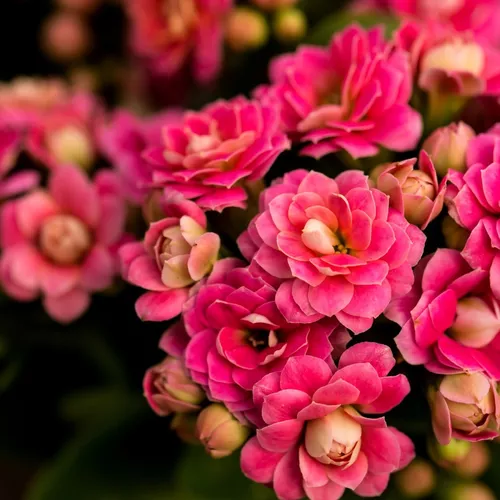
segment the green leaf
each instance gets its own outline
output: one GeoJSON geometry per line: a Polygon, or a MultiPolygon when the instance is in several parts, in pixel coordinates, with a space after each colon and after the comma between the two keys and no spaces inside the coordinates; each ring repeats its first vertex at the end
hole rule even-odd
{"type": "Polygon", "coordinates": [[[333,14],[317,24],[311,31],[306,43],[317,45],[327,45],[333,34],[342,30],[351,24],[356,23],[360,25],[364,28],[371,28],[380,24],[385,27],[386,36],[390,36],[395,29],[399,26],[400,22],[398,18],[379,12],[367,12],[359,14],[354,14],[348,11],[344,11],[333,14]]]}

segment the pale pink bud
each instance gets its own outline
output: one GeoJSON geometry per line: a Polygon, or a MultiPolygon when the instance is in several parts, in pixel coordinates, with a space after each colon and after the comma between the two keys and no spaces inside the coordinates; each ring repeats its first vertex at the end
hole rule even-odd
{"type": "Polygon", "coordinates": [[[494,494],[487,486],[481,483],[470,484],[464,483],[466,484],[460,484],[455,486],[448,491],[446,497],[447,500],[496,500],[497,497],[494,494]]]}
{"type": "Polygon", "coordinates": [[[226,28],[226,39],[229,45],[233,50],[238,51],[254,50],[259,48],[266,44],[269,36],[269,28],[265,17],[257,11],[246,7],[236,7],[229,15],[226,28]]]}
{"type": "Polygon", "coordinates": [[[482,475],[486,470],[490,464],[491,459],[489,450],[485,443],[481,442],[472,443],[469,453],[460,461],[454,465],[454,471],[463,477],[470,479],[476,478],[482,475]]]}
{"type": "Polygon", "coordinates": [[[395,479],[398,488],[406,497],[413,498],[420,498],[425,497],[431,494],[435,488],[436,484],[436,475],[432,466],[430,463],[421,459],[416,459],[408,466],[400,472],[396,474],[395,479]]]}
{"type": "Polygon", "coordinates": [[[440,128],[431,134],[423,144],[423,148],[430,156],[437,172],[441,177],[445,176],[449,169],[460,171],[465,171],[466,167],[466,155],[468,146],[471,139],[475,137],[475,133],[473,129],[463,122],[459,122],[458,124],[454,123],[448,126],[440,128]]]}
{"type": "Polygon", "coordinates": [[[469,232],[465,229],[457,224],[454,219],[447,215],[443,220],[442,225],[442,231],[445,238],[446,243],[447,247],[453,249],[461,251],[465,246],[466,243],[469,236],[469,232]]]}
{"type": "Polygon", "coordinates": [[[397,179],[401,181],[402,193],[422,197],[426,197],[432,200],[436,197],[436,191],[431,178],[428,174],[419,170],[414,170],[403,177],[398,177],[398,173],[394,174],[397,179]]]}
{"type": "Polygon", "coordinates": [[[69,215],[53,215],[45,220],[41,228],[39,242],[42,253],[50,260],[59,265],[71,265],[80,263],[91,246],[91,236],[85,224],[76,217],[69,215]]]}
{"type": "Polygon", "coordinates": [[[77,126],[68,125],[68,126],[52,131],[47,136],[47,147],[54,157],[59,163],[66,163],[75,164],[87,170],[91,167],[94,161],[94,151],[92,141],[87,132],[83,129],[77,126]]]}
{"type": "Polygon", "coordinates": [[[196,426],[198,438],[203,444],[208,454],[215,458],[222,458],[231,454],[237,449],[242,446],[247,439],[250,431],[248,427],[244,426],[237,420],[233,416],[222,404],[212,404],[206,408],[199,414],[196,426]]]}
{"type": "Polygon", "coordinates": [[[295,43],[303,38],[307,31],[307,18],[302,10],[295,8],[291,8],[287,9],[281,10],[276,14],[273,24],[273,30],[276,38],[281,42],[286,44],[295,43]]]}
{"type": "Polygon", "coordinates": [[[292,6],[296,4],[298,0],[251,0],[252,3],[262,9],[267,10],[274,10],[281,9],[292,6]]]}

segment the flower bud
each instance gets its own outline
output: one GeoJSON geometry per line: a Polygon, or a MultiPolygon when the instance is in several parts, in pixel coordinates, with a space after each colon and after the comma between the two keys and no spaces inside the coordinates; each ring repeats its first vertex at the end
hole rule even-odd
{"type": "Polygon", "coordinates": [[[161,363],[151,368],[147,371],[143,382],[144,394],[151,408],[160,416],[165,416],[173,412],[183,413],[199,411],[199,404],[205,399],[205,395],[202,389],[191,380],[186,373],[183,362],[179,359],[168,356],[161,363]]]}
{"type": "Polygon", "coordinates": [[[406,497],[413,498],[421,498],[430,495],[436,486],[436,475],[431,464],[421,459],[416,459],[408,466],[400,472],[396,474],[395,479],[397,487],[406,497]]]}
{"type": "Polygon", "coordinates": [[[254,50],[259,48],[266,44],[269,36],[269,28],[265,17],[257,11],[246,7],[236,7],[230,14],[227,22],[226,31],[226,38],[229,45],[234,51],[241,51],[254,50]]]}
{"type": "Polygon", "coordinates": [[[268,11],[286,8],[292,6],[296,4],[298,0],[250,0],[254,5],[264,10],[268,10],[268,11]]]}
{"type": "Polygon", "coordinates": [[[464,459],[470,451],[471,443],[467,441],[456,439],[451,439],[449,443],[444,445],[440,444],[434,439],[429,442],[429,454],[434,461],[441,467],[448,467],[464,459]]]}
{"type": "Polygon", "coordinates": [[[485,443],[481,442],[471,443],[471,447],[469,453],[460,461],[455,464],[453,468],[454,471],[461,476],[468,479],[473,479],[482,475],[489,466],[491,459],[489,450],[485,443]]]}
{"type": "Polygon", "coordinates": [[[196,429],[197,415],[194,414],[178,413],[173,416],[170,427],[177,435],[180,439],[188,444],[194,445],[200,443],[197,437],[196,433],[196,429]]]}
{"type": "Polygon", "coordinates": [[[414,170],[406,176],[399,178],[397,174],[394,176],[401,181],[401,187],[403,194],[407,194],[434,199],[436,194],[436,190],[433,184],[431,177],[427,174],[419,170],[414,170]]]}
{"type": "Polygon", "coordinates": [[[449,169],[453,169],[459,171],[465,171],[466,167],[466,155],[468,146],[471,139],[475,137],[475,131],[463,122],[459,122],[438,129],[427,138],[423,145],[423,149],[430,155],[437,172],[441,177],[445,176],[449,169]]]}
{"type": "Polygon", "coordinates": [[[291,8],[285,10],[279,11],[274,18],[273,29],[275,36],[279,41],[285,44],[289,44],[297,42],[303,38],[307,31],[307,18],[302,10],[295,8],[291,8]]]}
{"type": "Polygon", "coordinates": [[[447,491],[446,500],[494,500],[497,498],[494,494],[488,487],[481,483],[475,483],[471,484],[458,484],[454,486],[447,491]]]}
{"type": "Polygon", "coordinates": [[[57,161],[61,163],[68,163],[77,165],[86,170],[90,169],[94,161],[95,156],[91,139],[86,131],[79,127],[69,125],[60,129],[52,131],[47,135],[47,147],[57,161]]]}
{"type": "Polygon", "coordinates": [[[196,425],[197,434],[199,439],[205,447],[208,454],[215,458],[222,458],[231,454],[237,449],[242,446],[247,439],[249,434],[249,428],[243,425],[237,420],[233,416],[222,404],[212,404],[206,408],[199,414],[196,425]]]}
{"type": "Polygon", "coordinates": [[[443,220],[442,225],[442,231],[445,238],[446,244],[448,248],[455,249],[460,251],[464,248],[466,243],[469,236],[469,232],[465,229],[458,225],[451,217],[447,215],[443,220]]]}

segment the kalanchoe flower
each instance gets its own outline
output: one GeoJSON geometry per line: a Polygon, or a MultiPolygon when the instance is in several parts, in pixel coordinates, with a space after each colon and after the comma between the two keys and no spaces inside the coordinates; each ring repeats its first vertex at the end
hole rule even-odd
{"type": "Polygon", "coordinates": [[[170,193],[165,197],[163,206],[166,218],[150,224],[143,241],[125,244],[120,250],[123,277],[130,283],[149,290],[136,301],[136,312],[141,319],[147,321],[165,321],[180,314],[182,306],[188,297],[190,287],[209,273],[218,257],[220,246],[220,239],[218,235],[207,231],[207,221],[204,213],[196,204],[175,193],[170,193]]]}
{"type": "Polygon", "coordinates": [[[89,305],[91,293],[105,289],[110,286],[117,271],[116,247],[121,241],[125,219],[125,209],[119,183],[111,171],[101,171],[91,183],[77,167],[60,166],[51,174],[47,191],[37,190],[23,197],[6,203],[2,208],[0,219],[1,241],[3,252],[0,262],[0,278],[6,293],[18,300],[27,301],[42,295],[44,306],[50,316],[62,323],[68,323],[83,314],[89,305]]]}
{"type": "Polygon", "coordinates": [[[162,130],[164,126],[179,123],[182,118],[182,113],[177,110],[171,110],[141,119],[124,110],[119,110],[112,116],[109,123],[101,128],[99,135],[100,146],[108,158],[116,168],[119,173],[124,185],[124,191],[129,201],[135,204],[142,204],[151,190],[152,182],[152,166],[143,158],[142,154],[146,147],[162,145],[162,130]]]}
{"type": "Polygon", "coordinates": [[[466,156],[468,147],[470,142],[475,136],[474,130],[463,122],[459,122],[458,124],[454,123],[436,130],[427,138],[422,147],[429,155],[439,176],[444,177],[450,169],[463,172],[466,168],[466,156]]]}
{"type": "Polygon", "coordinates": [[[183,194],[186,198],[194,199],[202,209],[222,211],[226,207],[246,207],[247,194],[244,188],[245,183],[262,179],[276,159],[285,149],[289,148],[289,141],[279,129],[279,116],[273,107],[239,97],[229,101],[218,101],[206,107],[201,112],[186,112],[182,123],[178,125],[168,125],[163,130],[163,144],[159,147],[152,147],[146,154],[146,158],[153,165],[153,181],[156,186],[175,190],[183,194]]]}
{"type": "Polygon", "coordinates": [[[432,422],[435,435],[440,444],[444,445],[449,444],[452,438],[474,441],[493,439],[499,435],[500,417],[500,402],[496,383],[480,372],[451,375],[444,376],[436,389],[430,388],[429,397],[432,413],[432,422]]]}
{"type": "MultiPolygon", "coordinates": [[[[261,278],[252,276],[248,269],[241,267],[243,263],[235,259],[225,259],[217,263],[208,279],[200,285],[184,307],[183,316],[186,329],[191,338],[185,352],[186,365],[195,381],[203,386],[211,400],[223,402],[240,420],[259,424],[260,416],[256,413],[251,391],[253,386],[266,374],[280,370],[290,356],[309,354],[328,361],[332,355],[337,357],[350,339],[350,335],[333,320],[328,319],[311,325],[293,325],[286,322],[275,305],[276,289],[261,278]]],[[[178,331],[165,338],[183,342],[178,331]]]]}
{"type": "Polygon", "coordinates": [[[208,454],[213,458],[222,458],[228,456],[233,453],[236,449],[240,448],[247,439],[250,431],[249,427],[243,425],[237,420],[232,415],[223,405],[217,404],[212,404],[206,408],[199,414],[196,425],[197,436],[204,446],[208,454]]]}
{"type": "Polygon", "coordinates": [[[406,466],[414,457],[413,445],[409,438],[394,428],[388,427],[383,417],[373,418],[364,415],[369,414],[380,415],[397,406],[410,390],[406,377],[402,375],[387,377],[396,362],[389,348],[379,344],[366,342],[355,345],[344,352],[338,363],[338,368],[329,366],[326,362],[310,356],[290,357],[281,373],[267,374],[253,389],[254,400],[261,412],[264,424],[241,451],[241,466],[244,474],[256,482],[272,485],[280,500],[297,500],[306,496],[312,500],[338,500],[347,488],[362,496],[378,496],[386,489],[390,474],[406,466]]]}
{"type": "Polygon", "coordinates": [[[144,394],[150,406],[158,415],[165,416],[174,412],[181,413],[194,412],[200,409],[199,404],[206,398],[203,390],[188,377],[183,361],[177,358],[167,356],[162,362],[148,370],[145,375],[143,383],[144,394]]]}
{"type": "Polygon", "coordinates": [[[261,194],[262,209],[238,240],[243,255],[252,262],[250,269],[257,275],[262,269],[280,282],[276,298],[277,307],[290,323],[312,323],[324,317],[336,317],[342,324],[356,333],[360,333],[370,328],[374,319],[382,313],[392,298],[406,294],[413,284],[412,267],[420,260],[426,237],[417,227],[408,223],[400,212],[389,207],[389,197],[375,188],[370,188],[367,177],[359,171],[344,172],[334,180],[318,173],[299,170],[287,174],[261,194]]]}
{"type": "Polygon", "coordinates": [[[131,25],[131,49],[140,57],[157,73],[171,76],[181,70],[187,63],[191,63],[195,78],[202,83],[206,83],[215,78],[221,67],[224,18],[232,6],[232,0],[127,0],[126,5],[131,25]]]}
{"type": "Polygon", "coordinates": [[[407,54],[384,41],[382,30],[378,28],[365,31],[354,24],[334,36],[328,48],[305,46],[299,48],[296,53],[280,56],[271,63],[270,70],[271,85],[258,88],[256,94],[262,101],[274,103],[281,111],[282,126],[297,141],[311,143],[302,149],[302,153],[318,158],[329,153],[345,150],[355,158],[375,155],[381,146],[396,151],[404,151],[415,147],[422,132],[421,116],[408,105],[412,90],[412,78],[407,54]]]}
{"type": "Polygon", "coordinates": [[[422,150],[419,157],[418,169],[415,169],[416,159],[408,160],[377,168],[376,176],[376,188],[390,196],[390,205],[403,214],[409,222],[425,229],[431,221],[435,219],[442,211],[446,190],[447,176],[439,184],[433,163],[426,152],[422,150]]]}
{"type": "Polygon", "coordinates": [[[498,363],[500,352],[500,302],[492,295],[488,282],[488,273],[480,269],[472,270],[457,250],[441,249],[423,260],[416,269],[416,281],[410,293],[404,297],[394,300],[385,315],[403,327],[395,341],[405,360],[413,365],[424,364],[429,371],[440,374],[454,374],[466,371],[483,371],[496,380],[500,379],[500,367],[498,363]]]}

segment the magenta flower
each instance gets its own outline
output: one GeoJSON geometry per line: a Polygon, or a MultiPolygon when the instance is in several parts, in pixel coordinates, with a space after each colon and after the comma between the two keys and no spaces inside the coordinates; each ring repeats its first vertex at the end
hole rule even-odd
{"type": "Polygon", "coordinates": [[[18,300],[30,301],[42,294],[44,307],[50,316],[62,323],[68,323],[83,314],[88,307],[91,293],[109,287],[118,270],[115,248],[122,237],[125,218],[125,209],[118,182],[110,171],[101,171],[92,183],[77,167],[60,166],[50,176],[48,190],[38,190],[3,205],[0,217],[1,244],[3,252],[0,262],[0,278],[6,293],[18,300]]]}
{"type": "Polygon", "coordinates": [[[289,142],[284,134],[279,131],[279,120],[275,108],[239,97],[229,101],[218,101],[206,107],[200,112],[186,112],[182,124],[166,126],[163,130],[163,143],[161,147],[152,147],[145,155],[153,166],[153,180],[155,185],[180,192],[188,199],[194,199],[202,209],[222,211],[226,207],[246,207],[247,194],[244,188],[245,183],[261,180],[281,152],[289,147],[289,142]]]}
{"type": "Polygon", "coordinates": [[[141,319],[147,321],[163,321],[171,319],[180,314],[182,306],[188,297],[190,287],[209,273],[218,257],[221,240],[217,234],[206,231],[207,225],[205,214],[195,203],[187,200],[177,193],[171,193],[165,198],[164,209],[167,217],[151,224],[142,242],[127,243],[119,251],[121,259],[123,276],[125,280],[148,291],[136,301],[136,312],[141,319]]]}
{"type": "Polygon", "coordinates": [[[339,322],[356,333],[360,333],[370,328],[374,319],[382,313],[392,298],[406,294],[413,284],[412,266],[416,265],[422,254],[426,236],[416,226],[409,224],[397,210],[389,207],[389,197],[377,189],[370,187],[366,176],[361,171],[349,171],[341,174],[334,180],[319,173],[298,170],[287,174],[262,194],[262,212],[254,218],[247,231],[240,236],[238,243],[243,255],[252,262],[250,269],[257,274],[264,271],[280,281],[276,298],[277,307],[287,320],[294,323],[312,323],[324,317],[336,317],[339,322]]]}
{"type": "Polygon", "coordinates": [[[217,263],[213,272],[186,304],[182,313],[186,329],[191,338],[184,355],[193,380],[203,386],[211,400],[222,402],[243,421],[249,421],[257,425],[260,421],[260,416],[256,414],[251,392],[253,387],[264,375],[281,369],[289,357],[306,353],[328,361],[335,349],[337,356],[351,338],[343,328],[339,328],[336,320],[326,320],[310,325],[292,325],[287,323],[277,309],[275,302],[276,290],[262,278],[252,276],[248,269],[241,267],[243,263],[235,259],[226,259],[217,263]]]}
{"type": "Polygon", "coordinates": [[[488,273],[480,269],[472,270],[457,250],[439,249],[436,253],[422,260],[416,270],[416,281],[410,293],[406,296],[392,301],[385,315],[403,327],[396,339],[396,344],[407,362],[414,365],[423,364],[429,371],[440,374],[453,374],[465,371],[483,371],[495,379],[500,379],[500,368],[498,363],[500,349],[500,304],[491,292],[488,283],[488,273]]]}
{"type": "Polygon", "coordinates": [[[131,25],[131,43],[133,51],[157,72],[170,76],[181,70],[191,60],[195,78],[202,83],[206,83],[216,77],[221,65],[222,56],[223,30],[224,19],[232,6],[232,0],[127,0],[126,4],[131,25]]]}
{"type": "Polygon", "coordinates": [[[340,357],[337,368],[311,356],[290,357],[281,373],[267,374],[253,389],[254,402],[261,413],[264,424],[244,447],[241,454],[241,469],[251,479],[262,484],[271,484],[280,500],[298,500],[306,496],[312,500],[339,500],[347,487],[362,496],[378,496],[385,490],[391,473],[405,467],[414,458],[414,449],[411,440],[393,427],[387,427],[384,417],[370,418],[364,414],[382,414],[397,406],[411,390],[405,375],[387,376],[396,363],[389,347],[365,341],[350,348],[340,357]]]}
{"type": "Polygon", "coordinates": [[[280,56],[271,63],[270,71],[271,85],[259,88],[256,95],[264,102],[271,102],[281,109],[282,126],[298,141],[309,143],[301,152],[317,158],[336,151],[345,150],[355,158],[375,155],[381,146],[396,151],[404,151],[415,147],[421,135],[422,123],[420,115],[408,105],[412,90],[412,76],[407,54],[384,41],[381,29],[365,31],[354,24],[334,36],[328,48],[305,46],[300,47],[296,53],[280,56]]]}
{"type": "Polygon", "coordinates": [[[117,112],[113,115],[109,124],[102,128],[99,135],[100,145],[108,158],[116,168],[123,181],[125,195],[133,204],[142,204],[151,190],[152,182],[152,166],[144,160],[142,154],[147,146],[162,146],[162,130],[164,126],[175,124],[181,122],[182,116],[180,111],[172,110],[143,119],[136,117],[127,111],[123,110],[117,112]]]}
{"type": "Polygon", "coordinates": [[[423,149],[419,156],[419,168],[415,170],[416,158],[392,164],[381,168],[382,172],[377,175],[376,188],[390,196],[390,205],[403,214],[407,220],[425,230],[430,222],[440,214],[443,208],[447,182],[447,175],[438,183],[437,174],[432,161],[427,153],[423,149]]]}
{"type": "Polygon", "coordinates": [[[498,224],[500,217],[500,186],[499,182],[500,168],[500,137],[497,127],[488,133],[479,135],[470,142],[467,154],[467,162],[468,168],[465,173],[455,172],[450,172],[450,184],[447,190],[447,202],[450,214],[458,224],[471,232],[464,249],[462,255],[472,268],[479,268],[489,271],[491,288],[496,297],[500,300],[500,235],[498,224]]]}

